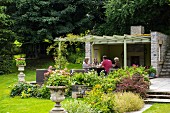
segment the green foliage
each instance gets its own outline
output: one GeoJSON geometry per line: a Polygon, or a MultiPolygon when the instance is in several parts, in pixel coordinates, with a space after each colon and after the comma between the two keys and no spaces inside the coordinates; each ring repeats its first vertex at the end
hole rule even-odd
{"type": "Polygon", "coordinates": [[[81,69],[82,68],[82,64],[75,64],[69,63],[67,67],[69,70],[72,69],[81,69]]]}
{"type": "Polygon", "coordinates": [[[114,78],[107,77],[105,78],[101,78],[101,80],[100,84],[103,91],[107,93],[114,91],[116,89],[116,85],[118,81],[118,80],[114,78]]]}
{"type": "Polygon", "coordinates": [[[55,65],[54,66],[58,69],[62,69],[66,68],[66,67],[68,64],[68,62],[66,58],[67,52],[67,48],[66,50],[67,44],[64,43],[66,42],[55,42],[55,43],[48,47],[47,49],[47,53],[48,55],[50,51],[53,50],[54,59],[55,61],[55,65]]]}
{"type": "Polygon", "coordinates": [[[0,74],[9,73],[13,72],[15,66],[15,62],[7,57],[8,58],[3,58],[2,62],[1,60],[0,63],[0,74]]]}
{"type": "Polygon", "coordinates": [[[41,86],[41,87],[37,85],[33,85],[28,83],[18,83],[14,85],[10,93],[11,98],[12,97],[17,96],[21,96],[21,98],[27,98],[32,97],[41,98],[45,98],[49,99],[50,97],[50,92],[48,88],[47,89],[45,85],[41,86]]]}
{"type": "Polygon", "coordinates": [[[81,100],[66,100],[65,103],[67,104],[62,104],[62,107],[69,113],[96,113],[98,112],[94,109],[92,109],[91,105],[86,103],[87,102],[85,102],[81,100]]]}
{"type": "Polygon", "coordinates": [[[169,15],[170,7],[169,5],[170,1],[168,0],[108,0],[105,4],[104,8],[106,9],[105,11],[106,19],[106,23],[105,23],[97,28],[100,30],[97,30],[98,34],[102,35],[125,34],[130,34],[130,26],[135,25],[142,25],[145,27],[145,31],[146,33],[150,33],[150,30],[155,31],[159,31],[164,32],[169,30],[169,27],[167,27],[167,24],[170,25],[170,21],[167,19],[170,17],[169,15]],[[156,19],[159,18],[159,20],[156,19]]]}
{"type": "Polygon", "coordinates": [[[50,92],[49,88],[46,87],[46,85],[42,85],[41,88],[38,89],[39,93],[37,96],[39,98],[44,98],[49,99],[50,97],[50,92]]]}
{"type": "Polygon", "coordinates": [[[143,108],[144,104],[143,100],[141,98],[138,94],[135,94],[131,92],[126,92],[122,93],[116,93],[114,99],[114,104],[113,108],[115,112],[116,113],[122,113],[136,111],[141,110],[139,109],[143,108]]]}
{"type": "Polygon", "coordinates": [[[108,75],[109,77],[114,78],[118,80],[122,79],[121,78],[127,77],[131,76],[130,77],[137,73],[138,73],[144,77],[144,80],[149,82],[148,74],[145,68],[146,67],[139,66],[139,67],[135,65],[134,65],[130,67],[126,67],[126,69],[123,69],[121,68],[116,71],[112,72],[108,75]]]}
{"type": "Polygon", "coordinates": [[[26,83],[18,83],[17,85],[16,83],[11,91],[10,96],[12,97],[17,96],[21,96],[21,98],[34,97],[36,97],[38,93],[38,86],[37,85],[33,85],[26,83]]]}
{"type": "Polygon", "coordinates": [[[25,58],[20,58],[16,59],[16,66],[26,66],[26,63],[25,58]]]}
{"type": "Polygon", "coordinates": [[[67,58],[70,63],[82,64],[82,63],[84,59],[84,51],[82,54],[76,53],[69,53],[69,56],[68,54],[67,58]]]}
{"type": "Polygon", "coordinates": [[[52,75],[48,78],[47,85],[50,86],[70,86],[71,82],[70,84],[70,77],[65,75],[60,75],[57,73],[56,73],[52,75]]]}
{"type": "Polygon", "coordinates": [[[113,113],[113,107],[114,97],[113,93],[107,93],[109,94],[104,93],[101,89],[101,87],[98,83],[90,92],[89,91],[86,97],[85,96],[85,101],[90,104],[91,104],[91,106],[95,109],[100,113],[100,112],[103,113],[113,113]]]}
{"type": "MultiPolygon", "coordinates": [[[[99,5],[99,0],[92,0],[94,1],[88,0],[83,1],[81,0],[74,1],[62,0],[49,0],[51,1],[43,0],[31,0],[27,1],[23,0],[18,0],[14,2],[16,8],[16,12],[12,15],[15,17],[16,23],[14,27],[17,32],[18,33],[25,38],[19,39],[23,42],[38,43],[48,39],[49,40],[53,40],[55,37],[60,36],[66,35],[68,33],[72,33],[70,32],[77,34],[81,33],[87,30],[88,29],[92,29],[94,24],[95,24],[95,21],[91,21],[95,18],[94,17],[93,15],[98,15],[92,11],[97,11],[97,9],[100,4],[99,5]]],[[[95,19],[99,20],[97,17],[95,19]]]]}
{"type": "Polygon", "coordinates": [[[92,87],[101,82],[101,80],[99,76],[93,71],[86,73],[74,73],[74,74],[71,78],[72,85],[85,85],[91,87],[92,87]]]}
{"type": "Polygon", "coordinates": [[[155,73],[156,75],[156,69],[152,66],[151,65],[149,69],[148,70],[149,75],[151,73],[155,73]]]}
{"type": "Polygon", "coordinates": [[[13,24],[14,23],[12,19],[11,21],[9,14],[8,16],[5,11],[6,11],[6,6],[0,6],[0,49],[1,47],[0,55],[6,55],[4,54],[11,55],[13,52],[13,43],[15,39],[16,35],[11,29],[10,31],[10,28],[13,24]]]}
{"type": "Polygon", "coordinates": [[[1,58],[0,65],[1,63],[0,69],[0,73],[4,73],[11,72],[11,71],[10,67],[11,69],[13,62],[11,61],[12,59],[12,55],[14,54],[15,50],[14,51],[15,45],[13,45],[14,39],[15,41],[16,34],[10,29],[14,23],[14,22],[10,17],[7,13],[6,15],[6,8],[7,8],[5,3],[9,1],[4,2],[6,1],[0,1],[0,29],[0,49],[1,47],[0,54],[0,60],[1,58]]]}

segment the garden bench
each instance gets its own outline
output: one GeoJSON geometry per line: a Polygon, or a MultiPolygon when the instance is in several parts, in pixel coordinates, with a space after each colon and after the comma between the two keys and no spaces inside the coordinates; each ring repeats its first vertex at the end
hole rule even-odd
{"type": "Polygon", "coordinates": [[[73,75],[75,73],[85,73],[85,69],[71,69],[70,71],[70,75],[73,75]]]}

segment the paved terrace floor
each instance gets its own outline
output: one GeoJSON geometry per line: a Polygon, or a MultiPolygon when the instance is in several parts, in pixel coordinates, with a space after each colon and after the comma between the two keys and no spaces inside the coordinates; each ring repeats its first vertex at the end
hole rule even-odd
{"type": "Polygon", "coordinates": [[[150,89],[148,90],[153,91],[157,91],[162,92],[167,91],[165,92],[170,92],[170,78],[153,78],[155,79],[150,79],[151,82],[150,89]]]}

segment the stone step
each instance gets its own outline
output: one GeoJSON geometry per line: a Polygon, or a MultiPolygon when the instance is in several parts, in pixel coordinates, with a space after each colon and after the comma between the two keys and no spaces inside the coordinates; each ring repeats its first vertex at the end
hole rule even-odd
{"type": "Polygon", "coordinates": [[[169,67],[170,65],[169,63],[164,63],[163,66],[165,66],[169,67]]]}
{"type": "Polygon", "coordinates": [[[153,90],[149,90],[148,89],[147,94],[154,95],[170,95],[170,91],[159,91],[155,90],[151,89],[153,90]]]}
{"type": "Polygon", "coordinates": [[[164,63],[167,62],[169,63],[170,62],[170,58],[165,58],[164,63]]]}
{"type": "Polygon", "coordinates": [[[162,68],[162,72],[168,72],[166,71],[170,72],[170,68],[162,68]]]}
{"type": "Polygon", "coordinates": [[[163,69],[170,69],[170,66],[163,66],[162,70],[163,69]]]}
{"type": "Polygon", "coordinates": [[[167,56],[170,55],[170,52],[167,52],[166,56],[167,54],[167,56]]]}
{"type": "Polygon", "coordinates": [[[168,55],[164,57],[167,59],[170,59],[170,55],[168,55]]]}
{"type": "Polygon", "coordinates": [[[170,71],[163,71],[163,70],[159,73],[164,74],[170,74],[170,71]]]}
{"type": "Polygon", "coordinates": [[[170,72],[165,72],[163,71],[159,74],[162,75],[167,75],[165,76],[170,75],[170,72]]]}
{"type": "Polygon", "coordinates": [[[161,75],[158,77],[163,78],[170,78],[170,75],[161,75]]]}
{"type": "Polygon", "coordinates": [[[170,62],[164,62],[164,64],[166,64],[170,65],[170,62]]]}
{"type": "Polygon", "coordinates": [[[170,95],[149,95],[151,94],[147,95],[147,98],[152,98],[165,99],[170,99],[170,95]]]}
{"type": "Polygon", "coordinates": [[[170,99],[162,99],[152,98],[148,98],[143,101],[146,103],[170,103],[170,99]]]}
{"type": "Polygon", "coordinates": [[[170,67],[165,67],[165,66],[161,69],[170,69],[170,67]]]}

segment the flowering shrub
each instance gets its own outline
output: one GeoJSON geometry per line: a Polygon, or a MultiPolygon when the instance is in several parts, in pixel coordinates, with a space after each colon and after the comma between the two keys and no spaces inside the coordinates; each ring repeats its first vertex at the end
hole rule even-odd
{"type": "Polygon", "coordinates": [[[50,66],[48,67],[48,71],[44,73],[45,82],[47,79],[48,81],[48,79],[53,72],[52,68],[54,67],[50,66]]]}
{"type": "Polygon", "coordinates": [[[65,70],[56,70],[51,66],[49,66],[48,69],[49,70],[45,73],[44,74],[45,81],[47,81],[50,76],[57,73],[59,75],[70,75],[70,72],[69,74],[67,68],[63,69],[65,70]]]}
{"type": "Polygon", "coordinates": [[[16,61],[16,66],[26,66],[26,63],[25,58],[17,58],[16,61]]]}
{"type": "Polygon", "coordinates": [[[66,86],[70,84],[70,76],[68,75],[70,75],[67,71],[67,69],[61,70],[53,70],[52,66],[49,66],[48,70],[45,74],[44,72],[44,76],[46,81],[46,85],[53,86],[65,86],[66,84],[66,86]]]}
{"type": "Polygon", "coordinates": [[[132,91],[130,92],[138,93],[143,97],[145,98],[146,97],[146,93],[149,88],[149,82],[144,80],[144,76],[139,73],[134,74],[131,78],[130,76],[128,77],[122,78],[120,82],[120,83],[117,84],[116,91],[119,92],[123,92],[121,91],[125,92],[132,91]]]}

